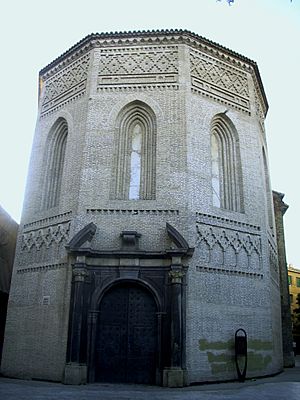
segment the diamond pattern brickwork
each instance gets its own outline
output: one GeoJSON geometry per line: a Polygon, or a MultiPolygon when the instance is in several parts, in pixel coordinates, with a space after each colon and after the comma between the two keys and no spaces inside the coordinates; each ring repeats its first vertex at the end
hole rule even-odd
{"type": "Polygon", "coordinates": [[[244,110],[250,110],[249,97],[249,91],[247,74],[244,72],[206,55],[198,52],[194,50],[190,50],[190,68],[192,88],[202,93],[219,101],[224,102],[244,110]]]}

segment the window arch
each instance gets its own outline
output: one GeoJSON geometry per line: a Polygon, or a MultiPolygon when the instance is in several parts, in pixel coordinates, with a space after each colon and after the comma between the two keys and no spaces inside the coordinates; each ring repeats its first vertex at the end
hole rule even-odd
{"type": "Polygon", "coordinates": [[[150,107],[140,101],[136,101],[126,106],[120,113],[117,122],[115,158],[115,175],[113,191],[113,198],[135,200],[142,199],[146,200],[155,199],[156,159],[156,119],[154,113],[150,107]]]}
{"type": "Polygon", "coordinates": [[[263,160],[264,174],[264,179],[266,195],[267,204],[268,222],[270,227],[272,228],[273,226],[273,213],[271,188],[270,179],[269,175],[267,159],[265,149],[266,148],[262,147],[263,160]]]}
{"type": "Polygon", "coordinates": [[[47,152],[46,157],[46,172],[42,203],[42,209],[48,209],[57,206],[59,203],[62,181],[62,177],[65,159],[65,155],[68,130],[68,126],[66,120],[63,118],[59,118],[50,130],[48,142],[46,150],[47,152]]]}
{"type": "Polygon", "coordinates": [[[230,119],[224,114],[218,114],[213,118],[211,126],[211,164],[212,178],[211,182],[212,186],[212,197],[214,206],[234,211],[243,212],[243,195],[242,172],[238,136],[234,126],[230,119]]]}

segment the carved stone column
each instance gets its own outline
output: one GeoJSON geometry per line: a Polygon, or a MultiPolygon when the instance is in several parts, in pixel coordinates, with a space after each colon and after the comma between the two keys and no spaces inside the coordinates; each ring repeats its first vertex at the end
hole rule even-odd
{"type": "Polygon", "coordinates": [[[82,322],[84,299],[84,288],[85,280],[88,276],[85,263],[85,256],[78,256],[73,267],[72,296],[72,301],[70,309],[69,343],[69,361],[66,365],[65,370],[65,376],[64,383],[69,384],[77,384],[86,383],[87,379],[87,368],[86,364],[81,364],[80,360],[81,346],[82,322]]]}
{"type": "Polygon", "coordinates": [[[87,361],[88,369],[88,379],[89,383],[93,383],[95,380],[95,346],[96,338],[97,326],[99,311],[97,310],[92,310],[94,311],[89,311],[88,318],[88,357],[87,361]]]}
{"type": "Polygon", "coordinates": [[[170,271],[169,276],[171,280],[171,320],[171,368],[182,368],[182,280],[184,276],[184,273],[181,267],[176,267],[172,266],[170,271]]]}
{"type": "Polygon", "coordinates": [[[169,274],[171,289],[171,367],[164,370],[164,386],[173,387],[183,387],[185,384],[185,372],[182,365],[183,355],[183,317],[182,313],[183,281],[185,274],[182,263],[181,255],[172,255],[172,262],[169,274]]]}

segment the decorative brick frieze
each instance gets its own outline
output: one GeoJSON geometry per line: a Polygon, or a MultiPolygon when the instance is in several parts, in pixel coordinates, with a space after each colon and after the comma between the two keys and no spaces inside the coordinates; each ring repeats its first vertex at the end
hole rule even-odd
{"type": "Polygon", "coordinates": [[[270,271],[272,279],[277,283],[275,284],[279,284],[279,273],[278,260],[278,256],[277,252],[276,247],[272,241],[268,240],[269,256],[269,261],[270,271]]]}
{"type": "Polygon", "coordinates": [[[186,44],[203,52],[212,56],[219,57],[224,61],[249,72],[252,69],[250,65],[253,61],[227,48],[205,38],[186,30],[155,30],[151,31],[117,32],[91,34],[84,38],[61,56],[44,68],[41,72],[46,74],[50,74],[70,63],[73,60],[94,48],[109,48],[122,47],[163,45],[164,46],[169,46],[181,44],[186,44]]]}
{"type": "Polygon", "coordinates": [[[24,267],[20,266],[17,271],[17,274],[33,273],[40,272],[45,272],[50,270],[54,270],[66,268],[68,264],[66,263],[49,263],[51,264],[36,265],[28,266],[24,267]]]}
{"type": "Polygon", "coordinates": [[[124,92],[128,93],[133,92],[150,91],[169,90],[178,90],[180,85],[176,84],[155,84],[147,85],[135,84],[137,85],[111,86],[98,86],[97,91],[100,92],[124,92]]]}
{"type": "Polygon", "coordinates": [[[85,93],[88,70],[90,62],[90,54],[88,53],[71,64],[58,72],[44,81],[44,92],[41,110],[41,114],[43,114],[62,103],[64,104],[72,99],[80,97],[85,93]]]}
{"type": "Polygon", "coordinates": [[[166,47],[137,47],[118,49],[103,49],[100,54],[99,61],[98,86],[98,90],[103,90],[103,88],[117,87],[150,87],[153,85],[156,89],[162,85],[165,87],[178,81],[178,50],[176,46],[170,46],[166,47]]]}
{"type": "Polygon", "coordinates": [[[159,216],[166,215],[170,216],[175,215],[179,215],[179,210],[173,210],[153,209],[87,209],[87,214],[96,215],[122,215],[126,216],[131,215],[140,215],[159,216]]]}
{"type": "Polygon", "coordinates": [[[248,278],[259,279],[263,279],[264,275],[262,273],[248,272],[243,271],[239,270],[226,269],[222,268],[217,268],[202,266],[198,266],[197,264],[196,269],[196,271],[201,272],[212,273],[217,274],[221,274],[239,276],[243,276],[248,278]]]}
{"type": "Polygon", "coordinates": [[[22,234],[22,251],[29,251],[32,249],[36,248],[37,250],[43,247],[49,248],[52,244],[58,244],[62,242],[67,242],[69,239],[70,221],[62,223],[56,225],[52,225],[47,227],[26,232],[22,234]]]}
{"type": "Polygon", "coordinates": [[[41,114],[40,118],[43,119],[51,115],[57,111],[64,108],[67,104],[72,103],[76,101],[85,95],[85,89],[81,92],[77,93],[72,97],[68,98],[67,100],[63,101],[56,106],[52,108],[48,111],[41,114]]]}
{"type": "Polygon", "coordinates": [[[258,119],[261,130],[264,135],[265,133],[265,126],[264,122],[266,110],[264,109],[263,108],[261,95],[260,97],[259,93],[259,89],[256,87],[255,86],[254,93],[254,103],[255,113],[258,119]]]}
{"type": "MultiPolygon", "coordinates": [[[[127,49],[143,47],[149,48],[154,47],[162,47],[167,49],[178,46],[178,44],[185,44],[204,55],[216,59],[222,60],[226,65],[251,74],[259,91],[262,106],[265,112],[268,106],[256,63],[249,59],[231,50],[198,35],[186,30],[155,30],[151,31],[123,32],[92,34],[87,36],[39,72],[44,80],[52,76],[67,66],[93,49],[98,48],[114,51],[117,48],[127,48],[127,49]]],[[[243,108],[232,103],[231,106],[238,109],[243,110],[243,108]]],[[[215,97],[216,100],[223,102],[220,97],[215,97]]],[[[203,92],[202,94],[208,95],[203,92]]],[[[250,112],[244,109],[248,113],[250,112]]]]}
{"type": "Polygon", "coordinates": [[[196,214],[197,222],[203,224],[228,228],[248,233],[260,233],[261,228],[259,226],[251,224],[245,223],[243,222],[214,215],[207,214],[196,212],[196,214]]]}
{"type": "Polygon", "coordinates": [[[255,104],[255,111],[256,115],[259,119],[259,120],[263,122],[264,120],[264,112],[261,104],[261,100],[257,91],[255,87],[254,93],[255,101],[254,106],[255,104]]]}
{"type": "Polygon", "coordinates": [[[259,270],[262,268],[261,251],[261,240],[260,235],[238,231],[235,230],[202,224],[196,224],[197,234],[197,239],[196,246],[199,250],[199,257],[200,265],[216,267],[228,267],[232,269],[247,270],[259,270]]]}
{"type": "Polygon", "coordinates": [[[64,213],[45,218],[31,222],[24,224],[24,232],[26,232],[35,228],[47,227],[52,224],[63,223],[69,222],[70,219],[72,214],[72,210],[64,213]]]}
{"type": "Polygon", "coordinates": [[[250,113],[249,89],[248,84],[247,74],[240,70],[218,60],[190,49],[191,84],[194,91],[213,98],[224,103],[230,104],[234,107],[246,112],[250,113]]]}

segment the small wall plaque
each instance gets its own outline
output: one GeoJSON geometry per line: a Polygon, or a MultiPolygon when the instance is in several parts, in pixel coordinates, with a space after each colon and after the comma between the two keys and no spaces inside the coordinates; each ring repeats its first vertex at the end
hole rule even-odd
{"type": "Polygon", "coordinates": [[[50,305],[50,296],[43,296],[42,301],[42,305],[50,305]]]}

